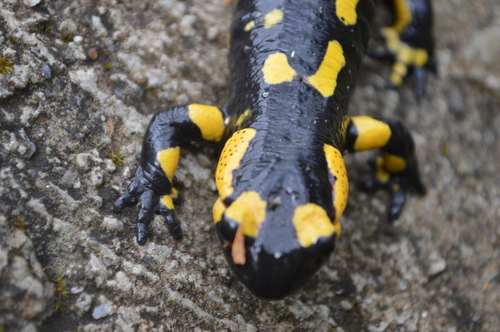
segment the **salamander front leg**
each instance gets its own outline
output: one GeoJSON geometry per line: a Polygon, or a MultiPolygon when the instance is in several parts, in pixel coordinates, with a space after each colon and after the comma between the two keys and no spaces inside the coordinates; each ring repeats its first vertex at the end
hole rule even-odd
{"type": "Polygon", "coordinates": [[[398,218],[404,206],[408,192],[413,191],[421,195],[425,194],[426,190],[420,178],[413,140],[406,126],[399,120],[379,120],[365,116],[357,116],[352,118],[347,127],[346,142],[346,149],[351,152],[380,148],[382,153],[369,163],[375,171],[375,177],[362,183],[361,188],[366,191],[373,191],[381,189],[388,190],[392,196],[387,219],[391,222],[398,218]]]}
{"type": "Polygon", "coordinates": [[[222,137],[224,130],[224,121],[222,111],[216,107],[204,105],[192,104],[184,106],[178,106],[156,113],[151,121],[143,141],[140,163],[135,173],[135,177],[123,195],[115,202],[114,207],[115,212],[122,212],[125,208],[138,202],[140,207],[137,219],[137,240],[138,244],[144,244],[148,237],[148,227],[153,217],[156,212],[162,214],[172,236],[177,239],[182,237],[181,228],[176,216],[174,203],[178,201],[178,192],[173,185],[174,175],[179,161],[181,148],[191,142],[198,141],[219,141],[222,137]]]}

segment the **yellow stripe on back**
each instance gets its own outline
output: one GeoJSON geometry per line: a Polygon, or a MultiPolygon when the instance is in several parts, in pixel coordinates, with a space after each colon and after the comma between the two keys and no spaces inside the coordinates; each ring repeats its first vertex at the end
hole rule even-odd
{"type": "Polygon", "coordinates": [[[255,135],[256,129],[246,128],[236,132],[228,139],[220,156],[216,172],[216,186],[218,190],[219,196],[222,200],[233,192],[232,182],[233,180],[233,171],[239,167],[242,158],[247,150],[251,140],[255,135]]]}
{"type": "Polygon", "coordinates": [[[278,84],[286,82],[291,82],[292,80],[297,74],[293,68],[288,64],[287,56],[283,53],[278,52],[268,56],[264,63],[262,70],[265,82],[269,84],[278,84]]]}
{"type": "Polygon", "coordinates": [[[274,10],[270,12],[264,16],[264,27],[267,28],[268,28],[277,24],[283,19],[283,12],[277,9],[274,9],[274,10]]]}
{"type": "Polygon", "coordinates": [[[357,20],[357,18],[356,7],[359,0],[337,0],[336,3],[336,14],[339,19],[346,25],[352,25],[356,24],[357,20]]]}
{"type": "Polygon", "coordinates": [[[325,144],[324,147],[324,151],[330,173],[336,178],[334,183],[332,185],[333,204],[335,208],[335,220],[334,225],[338,228],[337,233],[338,237],[340,234],[340,224],[339,220],[343,213],[347,204],[349,186],[346,168],[342,153],[331,145],[325,144]]]}
{"type": "Polygon", "coordinates": [[[314,87],[321,93],[323,97],[329,97],[333,95],[337,84],[337,77],[339,72],[345,65],[345,59],[342,47],[339,42],[334,40],[329,42],[324,58],[317,71],[314,75],[307,77],[306,81],[314,87]]]}

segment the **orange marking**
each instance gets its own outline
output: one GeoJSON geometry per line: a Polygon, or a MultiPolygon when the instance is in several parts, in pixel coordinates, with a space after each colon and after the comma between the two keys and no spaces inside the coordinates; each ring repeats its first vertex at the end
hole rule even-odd
{"type": "Polygon", "coordinates": [[[232,251],[231,256],[232,254],[233,263],[237,265],[245,265],[246,261],[246,256],[244,238],[243,227],[243,223],[242,223],[238,226],[232,247],[232,251]]]}

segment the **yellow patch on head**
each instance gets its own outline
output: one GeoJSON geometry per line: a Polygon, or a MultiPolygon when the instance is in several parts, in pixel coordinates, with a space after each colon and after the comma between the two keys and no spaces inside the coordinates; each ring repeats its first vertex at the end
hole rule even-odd
{"type": "Polygon", "coordinates": [[[354,151],[362,151],[376,148],[380,148],[384,146],[389,140],[391,136],[391,132],[390,128],[387,124],[383,122],[367,116],[354,116],[350,118],[357,130],[358,134],[354,146],[354,151]]]}
{"type": "Polygon", "coordinates": [[[337,229],[330,220],[325,210],[317,204],[311,203],[307,203],[299,206],[295,209],[292,221],[296,232],[298,241],[302,247],[308,247],[316,243],[320,237],[331,237],[337,230],[337,229]]]}
{"type": "Polygon", "coordinates": [[[159,151],[157,154],[157,159],[163,171],[167,177],[171,181],[173,178],[179,161],[180,155],[180,147],[172,147],[159,151]]]}
{"type": "Polygon", "coordinates": [[[216,223],[220,221],[225,210],[225,207],[220,198],[218,198],[214,204],[213,209],[213,217],[214,223],[216,223]]]}
{"type": "Polygon", "coordinates": [[[225,216],[230,219],[240,224],[244,235],[252,237],[256,237],[258,233],[260,226],[264,221],[266,216],[266,212],[267,202],[263,200],[257,192],[251,191],[244,191],[225,211],[225,216]]]}
{"type": "Polygon", "coordinates": [[[216,184],[220,198],[223,199],[233,192],[232,182],[233,180],[233,171],[237,169],[240,165],[240,162],[244,155],[254,135],[255,137],[256,129],[246,128],[236,132],[228,139],[220,156],[216,172],[216,184]]]}
{"type": "Polygon", "coordinates": [[[383,152],[383,162],[384,160],[383,166],[385,170],[391,173],[398,173],[402,171],[406,168],[406,162],[404,158],[385,152],[384,154],[383,152]]]}
{"type": "Polygon", "coordinates": [[[203,139],[211,141],[220,141],[224,132],[224,121],[222,112],[217,107],[213,106],[197,104],[189,104],[188,107],[188,115],[192,122],[196,124],[200,130],[202,135],[203,139]]]}
{"type": "Polygon", "coordinates": [[[278,52],[268,56],[264,63],[262,70],[264,77],[264,81],[269,84],[278,84],[286,82],[290,82],[297,74],[293,68],[288,64],[287,56],[283,53],[278,52]]]}
{"type": "MultiPolygon", "coordinates": [[[[335,208],[335,223],[338,223],[338,228],[340,225],[339,220],[343,213],[347,204],[349,185],[345,163],[341,152],[337,149],[330,145],[326,144],[324,146],[324,151],[330,173],[336,178],[332,188],[333,204],[335,208]]],[[[339,229],[336,236],[340,235],[340,228],[339,229]]]]}
{"type": "Polygon", "coordinates": [[[330,41],[329,43],[323,60],[315,74],[306,78],[307,82],[314,87],[325,97],[329,97],[333,95],[337,84],[337,77],[339,72],[345,65],[345,59],[342,47],[338,41],[330,41]]]}
{"type": "Polygon", "coordinates": [[[277,9],[274,9],[274,10],[270,12],[264,16],[264,27],[267,28],[268,28],[277,24],[283,19],[283,12],[277,9]]]}
{"type": "Polygon", "coordinates": [[[336,3],[336,14],[339,19],[346,25],[352,25],[356,24],[357,18],[356,7],[359,0],[337,0],[336,3]]]}

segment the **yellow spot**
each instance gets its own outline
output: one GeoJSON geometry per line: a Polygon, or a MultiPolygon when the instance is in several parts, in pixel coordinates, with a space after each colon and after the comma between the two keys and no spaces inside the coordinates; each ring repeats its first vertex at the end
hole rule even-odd
{"type": "Polygon", "coordinates": [[[393,73],[390,74],[389,79],[395,86],[401,86],[403,81],[403,77],[398,74],[393,72],[393,73]]]}
{"type": "Polygon", "coordinates": [[[399,75],[400,76],[406,76],[407,72],[407,66],[404,64],[399,62],[395,62],[392,69],[392,72],[399,75]]]}
{"type": "Polygon", "coordinates": [[[171,192],[169,196],[170,196],[174,199],[176,199],[178,197],[178,193],[177,188],[176,190],[173,186],[171,189],[171,192]]]}
{"type": "Polygon", "coordinates": [[[383,153],[384,167],[385,170],[391,173],[398,173],[402,171],[406,168],[406,161],[401,157],[391,154],[387,153],[383,153]]]}
{"type": "MultiPolygon", "coordinates": [[[[411,48],[408,44],[404,43],[400,40],[400,33],[397,29],[397,27],[387,27],[382,29],[382,34],[386,41],[387,49],[391,52],[396,55],[396,60],[402,65],[406,66],[411,65],[417,67],[423,67],[428,62],[429,56],[426,50],[422,48],[411,48]]],[[[393,67],[393,75],[395,71],[400,72],[397,68],[393,67]]]]}
{"type": "Polygon", "coordinates": [[[256,237],[258,233],[260,226],[265,220],[267,202],[261,199],[258,193],[253,191],[245,191],[225,210],[225,216],[230,219],[240,224],[244,235],[252,237],[256,237]]]}
{"type": "Polygon", "coordinates": [[[157,154],[157,159],[163,171],[170,181],[174,176],[178,163],[180,156],[180,147],[171,147],[173,148],[168,148],[164,150],[159,151],[157,154]]]}
{"type": "Polygon", "coordinates": [[[393,27],[398,33],[402,33],[407,27],[411,21],[412,19],[411,11],[409,7],[408,2],[407,0],[396,0],[392,2],[394,3],[395,17],[396,19],[394,24],[393,27]]]}
{"type": "Polygon", "coordinates": [[[238,131],[233,134],[226,143],[220,156],[216,172],[216,184],[220,198],[223,199],[233,192],[232,182],[233,180],[233,171],[237,169],[240,165],[240,162],[246,151],[252,138],[255,137],[256,129],[247,128],[238,131]]]}
{"type": "Polygon", "coordinates": [[[351,118],[358,132],[358,136],[355,142],[354,147],[354,151],[360,151],[383,147],[389,140],[391,136],[391,131],[389,126],[383,122],[372,118],[367,116],[355,116],[351,118]]]}
{"type": "MultiPolygon", "coordinates": [[[[328,168],[332,175],[336,178],[332,188],[333,204],[335,208],[335,221],[340,228],[339,220],[343,213],[347,204],[349,186],[346,168],[343,157],[340,151],[332,146],[325,143],[324,147],[324,151],[327,162],[328,168]]],[[[340,236],[340,229],[338,229],[337,236],[340,236]]]]}
{"type": "Polygon", "coordinates": [[[376,178],[382,183],[386,183],[388,182],[390,178],[390,174],[384,170],[380,169],[378,169],[376,173],[376,178]]]}
{"type": "Polygon", "coordinates": [[[246,109],[238,118],[235,124],[236,129],[237,128],[241,127],[242,124],[249,118],[251,114],[251,110],[250,109],[246,109]]]}
{"type": "Polygon", "coordinates": [[[414,52],[413,58],[413,62],[414,66],[419,67],[423,67],[428,61],[429,56],[428,55],[427,51],[424,49],[415,49],[414,52]]]}
{"type": "Polygon", "coordinates": [[[244,28],[244,31],[248,31],[247,32],[253,29],[255,24],[255,22],[253,21],[251,21],[247,23],[244,28]]]}
{"type": "Polygon", "coordinates": [[[277,84],[286,82],[290,82],[297,74],[293,68],[289,64],[286,55],[280,52],[269,55],[265,61],[262,70],[264,77],[264,81],[269,84],[277,84]]]}
{"type": "Polygon", "coordinates": [[[196,104],[189,104],[188,107],[188,114],[190,119],[197,125],[200,130],[202,134],[203,139],[211,141],[219,141],[222,137],[224,130],[224,121],[222,113],[217,107],[213,106],[204,105],[196,104]]]}
{"type": "Polygon", "coordinates": [[[295,210],[292,221],[296,232],[298,241],[302,247],[308,247],[316,243],[319,238],[324,237],[330,237],[335,233],[337,229],[330,220],[325,210],[321,207],[313,203],[306,203],[306,204],[298,206],[295,210]]]}
{"type": "Polygon", "coordinates": [[[274,9],[274,10],[264,16],[264,27],[267,28],[275,25],[279,23],[283,18],[283,12],[277,9],[274,9]]]}
{"type": "Polygon", "coordinates": [[[213,217],[214,223],[215,223],[219,222],[222,218],[223,212],[224,214],[225,207],[220,198],[218,198],[214,204],[213,209],[213,217]]]}
{"type": "Polygon", "coordinates": [[[352,25],[356,24],[357,18],[356,8],[358,1],[359,0],[337,0],[336,3],[336,14],[339,19],[346,25],[352,25]]]}
{"type": "Polygon", "coordinates": [[[413,55],[411,47],[404,43],[401,43],[397,52],[396,56],[396,60],[399,62],[406,64],[410,64],[412,61],[412,55],[413,55]]]}
{"type": "Polygon", "coordinates": [[[172,198],[170,195],[164,195],[161,200],[161,204],[162,204],[169,209],[174,209],[174,206],[172,198]]]}
{"type": "Polygon", "coordinates": [[[345,59],[342,47],[338,41],[330,41],[327,48],[324,58],[317,71],[314,75],[307,77],[306,81],[318,90],[325,98],[333,95],[337,84],[337,78],[339,71],[345,66],[345,59]]]}
{"type": "Polygon", "coordinates": [[[391,52],[396,53],[399,48],[400,48],[401,42],[399,39],[399,34],[395,29],[390,27],[386,27],[386,28],[381,29],[381,33],[384,38],[386,42],[387,47],[391,52]]]}

